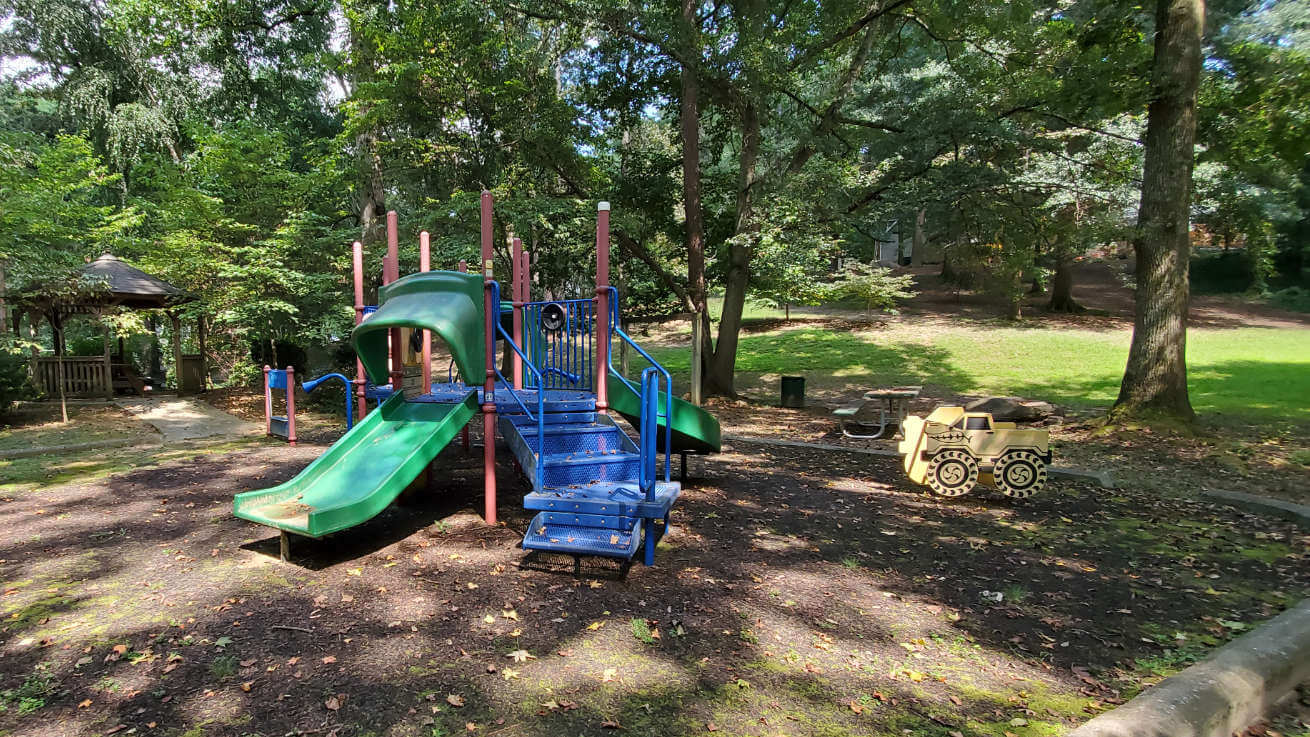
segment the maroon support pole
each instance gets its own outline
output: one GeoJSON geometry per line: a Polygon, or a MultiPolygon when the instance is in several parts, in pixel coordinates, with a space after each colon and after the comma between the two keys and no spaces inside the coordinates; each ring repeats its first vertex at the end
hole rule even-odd
{"type": "MultiPolygon", "coordinates": [[[[432,377],[431,354],[432,337],[430,331],[424,329],[422,333],[422,354],[421,358],[422,376],[422,392],[426,394],[431,392],[432,377]]],[[[430,237],[428,231],[421,231],[420,236],[420,272],[428,272],[430,268],[430,237]]]]}
{"type": "MultiPolygon", "coordinates": [[[[462,432],[462,441],[463,449],[466,453],[471,451],[470,431],[467,423],[462,432]]],[[[461,273],[467,273],[467,261],[462,259],[458,263],[458,271],[461,273]]]]}
{"type": "Polygon", "coordinates": [[[498,305],[493,304],[492,295],[493,267],[493,240],[492,195],[488,190],[481,193],[480,219],[481,223],[481,269],[484,277],[485,357],[485,378],[482,409],[483,414],[484,464],[484,516],[487,523],[494,525],[496,521],[495,429],[494,383],[495,379],[495,321],[498,317],[498,305]]]}
{"type": "Polygon", "coordinates": [[[597,334],[596,339],[596,407],[598,412],[606,415],[608,406],[607,397],[608,360],[610,345],[609,306],[610,298],[609,289],[609,225],[610,203],[601,201],[598,205],[596,233],[597,264],[596,273],[597,334]]]}
{"type": "Polygon", "coordinates": [[[266,364],[263,368],[264,378],[265,410],[265,432],[266,436],[271,435],[272,400],[271,391],[269,380],[270,366],[266,364]]]}
{"type": "MultiPolygon", "coordinates": [[[[362,244],[358,241],[354,241],[352,248],[354,291],[355,325],[359,325],[363,321],[364,311],[364,277],[362,244]]],[[[358,421],[362,421],[367,413],[365,392],[366,378],[365,371],[361,360],[357,357],[356,375],[353,388],[356,394],[355,407],[358,421]]]]}
{"type": "Polygon", "coordinates": [[[294,366],[288,365],[286,371],[287,412],[288,430],[288,438],[289,444],[294,446],[296,444],[295,417],[295,389],[294,366]]]}
{"type": "MultiPolygon", "coordinates": [[[[522,257],[523,251],[521,238],[513,238],[511,251],[512,259],[513,339],[517,345],[523,346],[523,328],[524,280],[522,257]]],[[[515,389],[522,389],[524,369],[521,358],[517,352],[513,352],[513,385],[515,389]]]]}
{"type": "MultiPolygon", "coordinates": [[[[387,240],[387,254],[384,266],[384,284],[390,284],[399,278],[398,253],[398,216],[395,210],[387,212],[386,222],[387,240]]],[[[404,367],[404,355],[400,328],[395,328],[390,331],[390,381],[394,392],[399,392],[403,390],[404,367]]]]}

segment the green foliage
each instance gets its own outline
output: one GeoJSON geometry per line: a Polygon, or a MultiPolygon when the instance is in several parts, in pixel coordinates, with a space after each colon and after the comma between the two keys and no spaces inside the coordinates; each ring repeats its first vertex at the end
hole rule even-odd
{"type": "Polygon", "coordinates": [[[899,301],[911,298],[916,294],[912,289],[913,277],[907,274],[895,275],[888,269],[856,262],[849,262],[829,289],[829,296],[838,299],[850,299],[858,301],[870,315],[875,310],[892,313],[896,313],[896,306],[899,301]]]}
{"type": "Polygon", "coordinates": [[[0,339],[0,413],[7,411],[16,400],[24,398],[30,393],[31,389],[28,379],[27,367],[30,344],[16,339],[11,335],[2,335],[0,339]]]}
{"type": "Polygon", "coordinates": [[[1267,299],[1273,305],[1285,309],[1300,312],[1310,313],[1310,289],[1294,286],[1270,293],[1267,299]]]}

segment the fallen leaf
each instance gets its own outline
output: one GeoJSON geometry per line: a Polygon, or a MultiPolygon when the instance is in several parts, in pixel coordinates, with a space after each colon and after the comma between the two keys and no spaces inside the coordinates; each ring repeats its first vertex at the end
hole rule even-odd
{"type": "Polygon", "coordinates": [[[330,655],[322,658],[321,661],[324,664],[332,664],[338,662],[335,656],[330,655]]]}
{"type": "Polygon", "coordinates": [[[864,710],[864,706],[855,701],[852,701],[847,704],[853,713],[858,714],[862,714],[864,710]]]}
{"type": "Polygon", "coordinates": [[[465,700],[461,695],[455,694],[451,694],[446,697],[446,702],[455,707],[463,707],[465,704],[465,700]]]}
{"type": "Polygon", "coordinates": [[[242,682],[240,687],[243,692],[250,692],[253,686],[254,681],[242,682]]]}
{"type": "Polygon", "coordinates": [[[335,711],[339,710],[341,705],[340,700],[335,696],[331,696],[323,703],[327,709],[331,711],[335,711]]]}
{"type": "Polygon", "coordinates": [[[602,721],[601,727],[607,729],[622,729],[622,725],[616,720],[611,719],[602,721]]]}
{"type": "Polygon", "coordinates": [[[1017,727],[1025,726],[1029,725],[1028,724],[1027,720],[1022,718],[1017,717],[1009,720],[1009,725],[1017,727]]]}
{"type": "Polygon", "coordinates": [[[472,590],[473,589],[477,589],[479,585],[473,582],[469,582],[466,584],[468,589],[472,590]]]}
{"type": "Polygon", "coordinates": [[[614,668],[608,668],[603,671],[602,682],[610,682],[614,680],[617,674],[617,670],[614,668]]]}
{"type": "Polygon", "coordinates": [[[516,610],[510,609],[512,610],[502,610],[502,616],[506,619],[517,621],[520,619],[516,610]]]}
{"type": "Polygon", "coordinates": [[[241,661],[240,662],[241,667],[251,667],[257,662],[256,659],[250,659],[241,661]]]}
{"type": "Polygon", "coordinates": [[[507,681],[512,679],[516,679],[520,676],[519,671],[511,668],[507,668],[502,672],[503,678],[507,681]]]}
{"type": "Polygon", "coordinates": [[[599,629],[604,626],[605,623],[602,621],[595,621],[587,625],[587,629],[594,631],[599,629]]]}
{"type": "Polygon", "coordinates": [[[92,705],[93,701],[88,698],[78,703],[78,708],[86,708],[92,705]]]}
{"type": "Polygon", "coordinates": [[[713,732],[717,731],[720,728],[713,722],[711,721],[706,723],[706,731],[713,732]]]}
{"type": "Polygon", "coordinates": [[[525,662],[530,659],[536,659],[536,657],[526,650],[522,649],[518,649],[508,654],[507,656],[517,662],[525,662]]]}

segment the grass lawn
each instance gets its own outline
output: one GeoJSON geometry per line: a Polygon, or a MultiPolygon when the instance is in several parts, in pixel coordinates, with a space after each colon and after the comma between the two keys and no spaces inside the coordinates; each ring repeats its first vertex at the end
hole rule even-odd
{"type": "MultiPolygon", "coordinates": [[[[882,327],[855,332],[818,326],[789,327],[741,336],[738,360],[739,386],[749,394],[774,399],[778,374],[805,374],[812,396],[845,396],[871,386],[906,383],[937,385],[961,393],[1019,395],[1080,408],[1109,407],[1117,393],[1131,337],[1127,331],[991,325],[966,322],[953,325],[908,318],[882,327]]],[[[1310,408],[1302,399],[1310,394],[1310,330],[1262,328],[1191,329],[1187,353],[1192,404],[1200,413],[1252,420],[1287,420],[1299,424],[1310,423],[1310,408]]],[[[657,359],[685,379],[690,358],[686,345],[666,346],[653,352],[657,359]]]]}
{"type": "Polygon", "coordinates": [[[59,421],[58,407],[45,407],[37,412],[21,412],[5,417],[0,425],[0,452],[36,447],[58,446],[119,439],[144,440],[157,435],[153,429],[116,406],[92,405],[71,405],[69,409],[70,420],[67,424],[59,421]]]}

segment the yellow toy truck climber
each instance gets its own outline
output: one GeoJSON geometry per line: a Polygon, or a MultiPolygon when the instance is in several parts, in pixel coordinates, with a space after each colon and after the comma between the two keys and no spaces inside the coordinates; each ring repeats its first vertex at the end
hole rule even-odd
{"type": "Polygon", "coordinates": [[[907,416],[903,424],[904,438],[897,449],[904,455],[904,466],[911,480],[929,486],[935,493],[952,497],[966,494],[974,488],[983,474],[988,475],[999,490],[1011,497],[1026,498],[1040,491],[1048,480],[1046,467],[1050,462],[1049,431],[1017,429],[1015,423],[994,421],[989,413],[967,412],[959,406],[943,406],[935,409],[926,419],[913,415],[907,416]]]}

